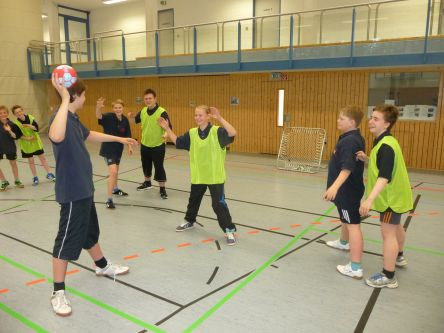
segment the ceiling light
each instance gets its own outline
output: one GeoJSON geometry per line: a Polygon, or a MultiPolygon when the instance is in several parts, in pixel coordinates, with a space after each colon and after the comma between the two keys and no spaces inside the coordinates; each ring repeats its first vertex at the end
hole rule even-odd
{"type": "Polygon", "coordinates": [[[113,4],[126,1],[127,0],[102,0],[103,4],[113,4]]]}
{"type": "Polygon", "coordinates": [[[48,15],[44,13],[41,15],[42,19],[46,19],[48,16],[48,15]]]}

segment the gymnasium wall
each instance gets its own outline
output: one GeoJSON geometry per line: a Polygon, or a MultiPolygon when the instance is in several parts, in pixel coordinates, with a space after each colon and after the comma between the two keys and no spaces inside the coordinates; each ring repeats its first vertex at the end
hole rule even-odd
{"type": "MultiPolygon", "coordinates": [[[[284,126],[320,127],[327,130],[327,145],[323,160],[329,160],[339,133],[336,129],[336,121],[339,108],[349,104],[358,104],[366,113],[368,94],[368,78],[371,70],[349,70],[345,71],[289,72],[287,81],[271,81],[269,73],[231,74],[225,75],[172,77],[104,79],[87,80],[87,100],[84,110],[80,113],[82,121],[91,129],[100,130],[94,115],[96,99],[102,96],[106,98],[107,111],[111,111],[111,101],[121,97],[126,103],[127,111],[137,112],[143,106],[136,103],[136,97],[142,97],[144,88],[152,88],[158,92],[158,99],[161,105],[166,108],[172,120],[174,130],[178,136],[194,125],[192,105],[207,104],[218,107],[224,117],[238,130],[238,136],[231,147],[231,151],[253,153],[278,154],[282,128],[277,126],[278,89],[285,89],[285,113],[289,114],[291,121],[284,126]],[[230,105],[230,97],[239,97],[239,105],[230,105]]],[[[444,82],[444,67],[419,70],[441,71],[437,121],[433,122],[400,121],[395,127],[393,134],[400,140],[408,166],[412,168],[436,170],[444,170],[444,118],[441,114],[444,82]]],[[[366,118],[360,127],[367,141],[367,149],[370,150],[373,139],[367,128],[366,118]]],[[[141,131],[133,124],[133,135],[138,138],[141,131]]],[[[419,71],[415,69],[398,69],[397,71],[419,71]]],[[[52,95],[51,104],[56,103],[52,95]]],[[[384,72],[394,71],[385,69],[384,72]]]]}

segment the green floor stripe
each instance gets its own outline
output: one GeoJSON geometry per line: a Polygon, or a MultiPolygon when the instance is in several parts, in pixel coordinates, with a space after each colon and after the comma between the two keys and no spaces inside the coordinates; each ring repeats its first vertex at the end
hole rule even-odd
{"type": "Polygon", "coordinates": [[[36,332],[41,333],[48,333],[50,332],[46,330],[30,320],[19,313],[6,306],[6,305],[0,302],[0,309],[12,317],[16,319],[36,332]]]}
{"type": "MultiPolygon", "coordinates": [[[[406,245],[405,244],[404,249],[410,250],[416,252],[424,253],[439,256],[444,256],[444,252],[432,249],[423,248],[414,246],[406,245]]],[[[318,228],[314,228],[311,230],[318,232],[332,234],[336,235],[340,235],[340,232],[333,232],[329,230],[326,230],[318,228]]],[[[364,237],[364,240],[371,243],[381,244],[384,242],[381,240],[376,240],[364,237]]]]}
{"type": "MultiPolygon", "coordinates": [[[[187,333],[191,332],[199,326],[214,313],[228,301],[233,297],[243,288],[261,273],[282,255],[308,232],[313,229],[313,225],[310,225],[301,232],[290,241],[267,261],[257,269],[242,282],[234,288],[224,297],[217,303],[187,328],[182,332],[187,333]]],[[[336,207],[332,205],[321,215],[326,215],[336,207]]],[[[321,216],[315,221],[318,222],[324,218],[321,216]]]]}
{"type": "MultiPolygon", "coordinates": [[[[153,332],[160,333],[165,333],[167,332],[153,325],[128,314],[101,301],[83,293],[73,288],[67,287],[66,290],[79,297],[106,310],[140,326],[153,332]]],[[[52,283],[52,279],[48,278],[44,275],[33,270],[9,258],[0,255],[0,259],[7,263],[11,265],[35,276],[41,278],[45,278],[48,282],[52,283]]]]}

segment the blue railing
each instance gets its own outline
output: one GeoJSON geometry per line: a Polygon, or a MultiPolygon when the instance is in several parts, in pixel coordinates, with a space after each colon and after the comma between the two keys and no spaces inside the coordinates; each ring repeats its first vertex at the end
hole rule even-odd
{"type": "Polygon", "coordinates": [[[444,63],[444,41],[440,3],[436,0],[395,0],[360,5],[330,8],[325,9],[217,22],[124,34],[122,30],[95,34],[93,38],[55,43],[34,42],[27,50],[30,79],[46,79],[54,67],[62,63],[72,64],[83,77],[201,73],[220,72],[283,70],[303,68],[324,68],[434,64],[444,63]]]}

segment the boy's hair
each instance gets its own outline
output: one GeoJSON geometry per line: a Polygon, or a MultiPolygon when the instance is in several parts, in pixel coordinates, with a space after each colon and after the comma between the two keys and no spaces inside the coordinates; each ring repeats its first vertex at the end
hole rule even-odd
{"type": "Polygon", "coordinates": [[[124,108],[124,101],[122,99],[118,99],[112,102],[112,107],[113,107],[117,104],[119,104],[123,106],[124,108]]]}
{"type": "Polygon", "coordinates": [[[383,117],[386,122],[390,123],[390,125],[387,130],[390,130],[395,124],[399,116],[399,110],[396,106],[392,105],[384,104],[383,105],[379,105],[374,108],[373,111],[377,111],[382,113],[383,117]]]}
{"type": "MultiPolygon", "coordinates": [[[[71,87],[67,88],[68,91],[70,95],[70,103],[74,102],[75,97],[79,97],[86,89],[86,87],[83,81],[84,80],[82,80],[78,78],[77,80],[71,87]]],[[[57,93],[58,97],[59,95],[59,99],[61,102],[61,96],[57,93]]]]}
{"type": "Polygon", "coordinates": [[[353,105],[349,105],[345,107],[339,111],[345,116],[355,121],[356,128],[357,127],[359,127],[364,116],[364,114],[362,110],[359,106],[353,105]]]}
{"type": "Polygon", "coordinates": [[[9,115],[9,109],[4,105],[0,105],[0,110],[6,110],[6,111],[9,115]]]}
{"type": "Polygon", "coordinates": [[[13,114],[15,114],[15,110],[20,108],[20,109],[24,110],[23,109],[20,105],[16,105],[12,106],[12,110],[11,108],[13,114]]]}
{"type": "Polygon", "coordinates": [[[156,99],[156,92],[152,89],[146,89],[144,92],[144,96],[150,94],[152,94],[156,99]]]}
{"type": "Polygon", "coordinates": [[[210,107],[206,105],[200,105],[196,107],[196,111],[198,109],[205,111],[208,114],[210,114],[210,107]]]}

